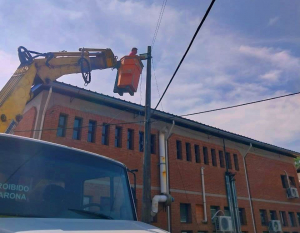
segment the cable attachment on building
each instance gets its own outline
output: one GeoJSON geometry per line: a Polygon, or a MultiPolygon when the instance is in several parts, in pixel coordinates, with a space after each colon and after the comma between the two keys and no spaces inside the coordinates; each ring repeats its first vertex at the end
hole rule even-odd
{"type": "Polygon", "coordinates": [[[84,48],[81,50],[82,54],[81,52],[81,57],[78,62],[80,66],[83,79],[85,83],[84,85],[87,86],[91,81],[91,70],[90,63],[84,56],[84,48]]]}

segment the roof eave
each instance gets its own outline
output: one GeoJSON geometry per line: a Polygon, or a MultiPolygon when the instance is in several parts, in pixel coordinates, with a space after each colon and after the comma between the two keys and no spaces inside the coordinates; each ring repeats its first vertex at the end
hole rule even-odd
{"type": "MultiPolygon", "coordinates": [[[[220,137],[229,140],[237,142],[243,144],[248,145],[252,144],[253,147],[281,154],[286,156],[295,158],[300,157],[300,153],[272,145],[239,135],[232,133],[191,120],[157,110],[153,114],[151,118],[157,120],[163,121],[167,123],[172,123],[173,119],[176,123],[176,125],[184,127],[214,136],[220,137]]],[[[117,108],[121,110],[125,110],[128,112],[138,113],[144,116],[144,106],[133,103],[112,97],[67,84],[62,83],[58,82],[52,82],[53,91],[64,95],[68,95],[74,97],[82,99],[87,100],[108,106],[117,108]],[[82,90],[79,93],[78,89],[82,90]]],[[[49,89],[50,85],[42,85],[34,90],[34,94],[35,96],[43,90],[49,89]]]]}

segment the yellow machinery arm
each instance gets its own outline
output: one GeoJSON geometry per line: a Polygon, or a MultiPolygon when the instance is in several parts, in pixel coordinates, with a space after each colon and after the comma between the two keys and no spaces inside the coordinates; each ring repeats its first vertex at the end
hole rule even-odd
{"type": "Polygon", "coordinates": [[[86,84],[88,84],[91,80],[91,70],[102,69],[115,68],[117,61],[117,57],[115,57],[111,49],[79,49],[79,52],[52,52],[43,54],[27,50],[25,47],[19,47],[18,51],[21,64],[0,92],[0,133],[9,132],[22,119],[22,115],[27,101],[31,99],[30,92],[32,86],[38,83],[48,83],[57,79],[66,74],[81,73],[86,84]],[[35,53],[35,57],[31,55],[35,53]]]}

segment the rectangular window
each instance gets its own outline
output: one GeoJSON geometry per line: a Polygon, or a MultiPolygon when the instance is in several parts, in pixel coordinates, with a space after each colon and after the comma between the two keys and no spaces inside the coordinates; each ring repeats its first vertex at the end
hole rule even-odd
{"type": "Polygon", "coordinates": [[[297,213],[298,224],[300,227],[300,212],[297,213]]]}
{"type": "Polygon", "coordinates": [[[180,204],[180,222],[183,223],[190,223],[192,222],[191,215],[191,204],[181,203],[180,204]]]}
{"type": "Polygon", "coordinates": [[[220,166],[222,168],[226,167],[225,166],[224,158],[223,151],[219,151],[219,154],[220,166]]]}
{"type": "Polygon", "coordinates": [[[213,166],[217,166],[216,153],[215,149],[211,149],[212,164],[213,166]]]}
{"type": "Polygon", "coordinates": [[[211,220],[213,217],[218,216],[218,214],[216,215],[216,214],[218,210],[219,212],[220,208],[219,206],[210,206],[211,219],[210,217],[211,220]]]}
{"type": "Polygon", "coordinates": [[[288,212],[289,220],[292,227],[296,227],[296,225],[295,214],[292,212],[288,212]]]}
{"type": "Polygon", "coordinates": [[[122,144],[122,128],[120,127],[116,127],[115,130],[115,147],[121,148],[122,144]]]}
{"type": "Polygon", "coordinates": [[[57,131],[57,136],[61,137],[65,137],[66,133],[67,119],[67,115],[61,114],[60,113],[59,119],[57,131]]]}
{"type": "Polygon", "coordinates": [[[273,220],[278,220],[276,211],[272,210],[270,210],[270,219],[273,220]]]}
{"type": "Polygon", "coordinates": [[[96,124],[96,121],[89,120],[88,134],[88,138],[87,141],[90,142],[94,143],[95,141],[96,124]]]}
{"type": "Polygon", "coordinates": [[[209,164],[208,155],[208,151],[207,147],[203,147],[203,152],[204,160],[204,164],[208,164],[207,165],[209,164]]]}
{"type": "Polygon", "coordinates": [[[241,225],[247,225],[246,215],[245,210],[244,208],[239,208],[239,213],[240,221],[241,225]]]}
{"type": "Polygon", "coordinates": [[[72,138],[76,140],[80,140],[81,138],[81,134],[82,120],[81,118],[75,117],[73,129],[73,134],[72,138]]]}
{"type": "MultiPolygon", "coordinates": [[[[83,174],[88,174],[91,176],[84,177],[86,176],[80,177],[82,182],[82,196],[91,196],[90,200],[93,204],[89,207],[90,211],[94,212],[94,213],[99,211],[94,206],[101,206],[102,213],[112,214],[109,216],[122,216],[127,209],[127,214],[130,216],[129,206],[124,205],[122,201],[114,201],[117,200],[126,200],[128,193],[126,192],[128,187],[126,182],[124,178],[120,172],[112,167],[107,163],[105,169],[104,166],[106,165],[99,165],[102,170],[101,172],[95,172],[94,167],[97,171],[97,165],[95,164],[90,167],[82,164],[83,174]],[[120,196],[120,199],[115,198],[120,196]],[[87,169],[92,168],[89,170],[87,169]]],[[[52,195],[62,194],[61,192],[57,192],[52,195]]],[[[80,169],[77,174],[76,173],[70,173],[77,176],[80,171],[80,169]]],[[[79,163],[76,167],[80,167],[79,163]]],[[[73,199],[72,195],[69,199],[73,199]]],[[[62,196],[56,196],[57,198],[62,196]]]]}
{"type": "Polygon", "coordinates": [[[139,151],[142,152],[144,151],[144,132],[140,131],[139,132],[139,151]]]}
{"type": "MultiPolygon", "coordinates": [[[[247,221],[245,209],[243,208],[239,208],[239,216],[241,225],[247,225],[247,221]]],[[[224,207],[224,215],[227,216],[231,216],[230,212],[229,207],[224,207]]]]}
{"type": "Polygon", "coordinates": [[[232,165],[230,153],[228,152],[225,153],[225,158],[228,168],[228,169],[232,169],[232,165]]]}
{"type": "Polygon", "coordinates": [[[239,171],[239,166],[238,159],[238,155],[237,154],[233,154],[234,160],[235,170],[238,171],[239,171]]]}
{"type": "Polygon", "coordinates": [[[290,184],[291,186],[296,187],[295,178],[290,176],[289,178],[290,182],[290,184]]]}
{"type": "Polygon", "coordinates": [[[201,162],[200,157],[200,152],[199,145],[194,145],[195,155],[195,159],[196,163],[200,163],[201,162]]]}
{"type": "MultiPolygon", "coordinates": [[[[83,200],[83,205],[87,205],[91,203],[92,203],[92,196],[84,195],[83,200]]],[[[89,211],[90,209],[90,207],[87,207],[83,209],[89,211]]]]}
{"type": "Polygon", "coordinates": [[[102,137],[101,142],[102,140],[102,145],[109,145],[109,125],[108,125],[105,123],[103,123],[102,128],[102,137]]]}
{"type": "Polygon", "coordinates": [[[259,210],[260,212],[261,225],[265,226],[268,225],[267,212],[266,210],[259,210]]]}
{"type": "Polygon", "coordinates": [[[178,141],[177,139],[176,144],[177,155],[177,159],[183,160],[182,159],[182,146],[181,141],[178,141]]]}
{"type": "Polygon", "coordinates": [[[156,135],[152,134],[151,135],[151,154],[156,154],[156,135]]]}
{"type": "Polygon", "coordinates": [[[132,129],[128,129],[127,134],[127,149],[131,150],[135,149],[134,148],[133,144],[134,146],[133,140],[134,130],[132,129]]]}
{"type": "Polygon", "coordinates": [[[288,183],[286,175],[281,175],[281,180],[283,188],[288,188],[288,183]]]}
{"type": "Polygon", "coordinates": [[[288,226],[286,215],[285,211],[279,211],[281,223],[282,223],[282,226],[288,226]]]}
{"type": "MultiPolygon", "coordinates": [[[[281,175],[281,180],[283,188],[288,188],[289,186],[288,182],[287,177],[286,175],[281,175]]],[[[289,182],[291,187],[296,187],[295,178],[291,176],[289,176],[289,182]]]]}
{"type": "Polygon", "coordinates": [[[230,212],[229,207],[224,207],[224,215],[227,216],[231,216],[230,212]]]}
{"type": "Polygon", "coordinates": [[[191,151],[191,147],[190,143],[186,143],[186,160],[188,161],[192,161],[191,151]]]}

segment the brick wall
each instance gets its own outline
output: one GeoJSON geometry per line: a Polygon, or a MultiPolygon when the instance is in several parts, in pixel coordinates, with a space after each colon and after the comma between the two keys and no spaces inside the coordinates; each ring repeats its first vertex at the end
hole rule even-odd
{"type": "MultiPolygon", "coordinates": [[[[210,212],[210,206],[219,206],[222,211],[227,203],[224,175],[226,170],[220,166],[219,151],[223,151],[223,147],[219,144],[197,139],[176,133],[172,135],[168,142],[171,195],[176,199],[171,208],[171,214],[172,232],[180,232],[184,230],[189,230],[195,232],[202,231],[213,232],[213,227],[210,212]],[[203,223],[203,208],[201,180],[201,167],[204,167],[208,219],[208,223],[203,223]],[[191,204],[191,223],[180,223],[180,203],[186,203],[191,204]],[[176,141],[182,141],[182,160],[177,159],[176,141]],[[187,162],[185,144],[190,143],[192,160],[187,162]],[[201,162],[196,164],[194,146],[199,145],[201,162]],[[203,147],[207,147],[208,155],[208,164],[204,164],[203,147]],[[211,149],[215,149],[217,166],[213,167],[211,149]]],[[[51,131],[44,131],[42,135],[43,140],[78,148],[106,156],[122,162],[130,169],[139,169],[137,180],[138,187],[137,192],[137,210],[139,217],[141,216],[142,196],[142,175],[143,153],[139,151],[139,142],[138,131],[144,131],[144,127],[136,124],[121,124],[124,121],[103,116],[99,114],[82,111],[56,105],[47,110],[45,118],[44,128],[57,128],[60,113],[67,115],[67,127],[72,129],[66,130],[66,137],[58,137],[55,130],[51,131]],[[95,143],[87,142],[88,127],[83,127],[80,140],[72,139],[73,127],[75,116],[83,119],[82,125],[87,126],[90,119],[96,121],[99,126],[104,123],[117,124],[122,127],[122,147],[118,148],[114,146],[115,125],[110,125],[109,145],[101,145],[102,126],[96,127],[96,138],[95,143]],[[127,150],[127,129],[134,129],[134,150],[127,150]]],[[[288,199],[282,185],[280,175],[284,174],[285,169],[290,176],[294,176],[299,188],[299,185],[295,168],[292,163],[287,162],[283,159],[250,153],[246,159],[253,201],[255,219],[258,232],[266,231],[266,226],[261,226],[259,209],[271,210],[291,212],[300,212],[300,199],[288,199]]],[[[242,231],[253,232],[251,213],[247,190],[242,156],[239,149],[232,146],[227,146],[225,151],[230,153],[232,167],[229,171],[235,173],[236,184],[239,207],[245,209],[247,225],[242,226],[242,231]],[[234,153],[237,157],[239,170],[235,169],[234,153]]],[[[151,133],[156,135],[156,153],[152,157],[152,196],[159,194],[159,188],[160,184],[159,177],[158,130],[153,129],[151,133]]],[[[167,228],[167,214],[160,204],[157,222],[152,224],[165,229],[167,228]]],[[[287,226],[284,230],[290,232],[300,232],[300,222],[296,227],[287,226]]],[[[31,109],[23,115],[29,116],[31,109]]],[[[134,178],[129,174],[132,184],[134,178]]],[[[30,122],[33,128],[34,123],[30,122]]]]}
{"type": "Polygon", "coordinates": [[[291,205],[288,206],[284,204],[277,204],[261,202],[254,202],[254,206],[253,204],[255,215],[255,220],[257,228],[257,232],[260,232],[267,231],[268,227],[266,226],[262,226],[259,213],[259,210],[267,210],[267,219],[270,220],[270,210],[275,211],[278,218],[280,221],[279,211],[285,211],[287,219],[288,225],[287,227],[282,227],[283,232],[300,232],[300,228],[296,213],[298,212],[299,214],[300,210],[300,207],[291,205]],[[288,216],[288,212],[292,212],[295,214],[296,222],[296,227],[292,227],[288,216]]]}
{"type": "Polygon", "coordinates": [[[19,123],[15,129],[15,134],[21,136],[28,137],[32,137],[33,135],[33,131],[30,131],[30,130],[34,129],[34,125],[35,125],[37,111],[35,107],[33,107],[28,110],[28,111],[23,114],[23,118],[19,123]],[[17,132],[19,131],[25,131],[23,132],[17,132]],[[28,129],[29,131],[27,131],[28,129]]]}
{"type": "MultiPolygon", "coordinates": [[[[47,110],[45,118],[44,128],[57,128],[60,113],[67,114],[67,128],[71,128],[70,130],[66,130],[66,137],[59,137],[56,135],[56,131],[44,131],[42,135],[42,140],[48,141],[73,147],[106,156],[126,164],[129,169],[134,169],[138,168],[140,170],[137,174],[137,184],[142,185],[142,176],[143,152],[139,152],[139,142],[138,131],[144,131],[144,125],[118,125],[122,127],[122,147],[120,148],[115,147],[114,143],[115,131],[115,125],[111,125],[109,128],[109,145],[102,145],[101,141],[102,129],[101,124],[106,123],[114,124],[123,123],[123,121],[117,120],[111,120],[110,118],[95,114],[87,113],[72,109],[59,106],[54,106],[47,110]],[[82,135],[80,140],[76,140],[72,139],[73,127],[75,116],[83,119],[82,126],[87,126],[90,119],[97,122],[95,143],[87,142],[88,127],[83,127],[81,134],[82,135]],[[127,148],[127,129],[134,129],[134,150],[128,150],[127,148]]],[[[159,162],[158,149],[158,136],[156,130],[153,129],[151,133],[156,135],[156,154],[152,154],[152,181],[153,181],[152,185],[158,187],[159,185],[159,175],[157,167],[159,162]]]]}
{"type": "MultiPolygon", "coordinates": [[[[224,178],[225,168],[221,168],[218,153],[216,153],[217,163],[216,167],[212,165],[211,148],[218,152],[224,149],[219,145],[209,143],[191,138],[183,137],[179,135],[173,135],[169,141],[169,155],[170,181],[171,189],[177,189],[172,194],[176,201],[172,206],[172,225],[175,233],[183,230],[196,232],[200,230],[204,231],[213,232],[213,227],[210,214],[210,206],[219,206],[222,211],[228,205],[226,197],[225,180],[224,178]],[[201,182],[201,167],[204,167],[205,185],[207,195],[208,224],[202,223],[203,215],[201,214],[202,218],[197,218],[197,207],[203,208],[203,204],[201,182]],[[191,203],[192,223],[180,223],[180,203],[191,203]],[[185,145],[186,142],[190,143],[192,148],[197,144],[200,147],[201,163],[196,163],[194,150],[192,149],[192,161],[187,161],[185,145]],[[177,159],[176,141],[181,141],[182,145],[182,160],[177,159]],[[209,161],[208,165],[204,164],[203,147],[207,147],[209,161]],[[180,190],[187,190],[188,192],[179,193],[180,190]]],[[[260,199],[260,201],[253,201],[256,224],[258,232],[266,231],[267,227],[261,225],[259,211],[261,209],[266,209],[269,215],[269,210],[277,210],[279,218],[279,210],[289,212],[294,212],[295,216],[297,212],[300,212],[300,199],[288,199],[286,195],[286,191],[282,186],[281,177],[284,173],[284,169],[288,172],[289,176],[297,177],[296,171],[293,164],[277,160],[267,158],[253,154],[248,154],[246,159],[248,167],[249,180],[251,187],[252,198],[260,199]],[[275,203],[266,203],[267,200],[278,201],[275,203]],[[277,204],[283,202],[287,204],[277,204]],[[298,204],[294,206],[293,203],[298,204]]],[[[245,174],[242,155],[237,149],[226,147],[226,152],[230,152],[232,168],[228,170],[235,173],[236,185],[239,208],[244,208],[246,213],[247,224],[242,226],[242,231],[253,232],[251,213],[247,190],[245,174]],[[235,169],[233,154],[237,154],[239,170],[235,169]]],[[[300,231],[300,222],[293,228],[289,222],[289,227],[285,227],[283,231],[292,232],[300,231]]],[[[296,181],[299,194],[299,183],[296,181]]]]}

